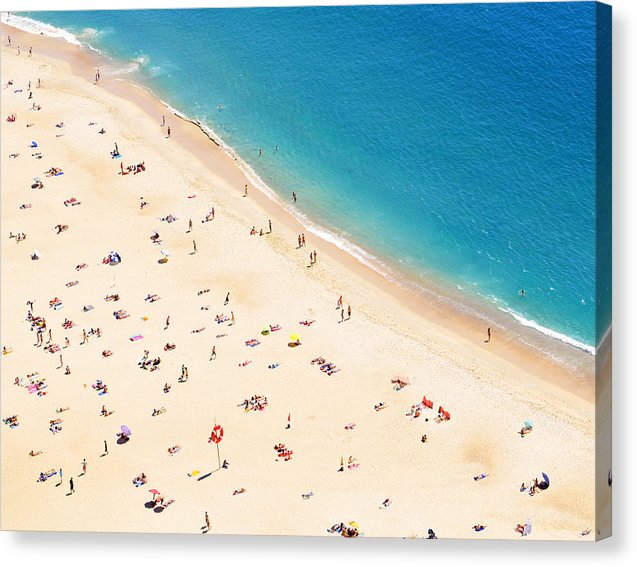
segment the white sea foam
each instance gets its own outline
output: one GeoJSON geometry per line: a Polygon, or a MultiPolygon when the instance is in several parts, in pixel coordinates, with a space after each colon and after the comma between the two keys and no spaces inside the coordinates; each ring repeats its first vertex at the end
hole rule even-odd
{"type": "Polygon", "coordinates": [[[149,64],[150,58],[146,55],[143,54],[133,59],[134,62],[141,66],[149,64]]]}
{"type": "Polygon", "coordinates": [[[2,12],[0,19],[3,23],[33,34],[42,35],[53,37],[61,38],[73,45],[82,45],[82,42],[73,34],[63,29],[22,16],[11,14],[7,12],[2,12]]]}
{"type": "Polygon", "coordinates": [[[103,33],[92,28],[85,28],[78,36],[66,30],[27,17],[5,12],[0,13],[0,20],[3,23],[33,34],[56,38],[60,38],[73,45],[84,46],[105,57],[105,54],[92,45],[91,41],[103,33]]]}
{"type": "Polygon", "coordinates": [[[502,307],[497,307],[502,311],[510,315],[523,326],[531,328],[545,335],[575,347],[579,349],[594,355],[596,354],[596,347],[584,343],[566,335],[545,327],[534,321],[526,318],[518,313],[510,309],[502,307]]]}

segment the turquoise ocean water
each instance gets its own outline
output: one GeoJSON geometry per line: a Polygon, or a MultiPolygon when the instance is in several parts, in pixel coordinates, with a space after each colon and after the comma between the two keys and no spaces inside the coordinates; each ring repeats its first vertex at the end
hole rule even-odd
{"type": "Polygon", "coordinates": [[[91,45],[185,116],[202,121],[242,158],[268,187],[286,201],[293,190],[299,194],[298,210],[322,233],[381,270],[401,271],[464,294],[476,304],[490,304],[512,315],[518,322],[590,351],[610,325],[610,295],[600,294],[596,311],[595,80],[595,4],[587,2],[554,3],[201,10],[41,12],[9,16],[18,27],[35,27],[34,19],[68,31],[67,39],[91,45]]]}

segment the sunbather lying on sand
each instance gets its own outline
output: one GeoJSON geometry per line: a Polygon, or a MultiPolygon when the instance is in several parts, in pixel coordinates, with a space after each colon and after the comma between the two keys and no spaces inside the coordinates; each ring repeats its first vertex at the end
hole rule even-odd
{"type": "Polygon", "coordinates": [[[146,475],[142,472],[142,473],[132,480],[133,484],[137,487],[144,485],[147,481],[147,479],[146,475]]]}

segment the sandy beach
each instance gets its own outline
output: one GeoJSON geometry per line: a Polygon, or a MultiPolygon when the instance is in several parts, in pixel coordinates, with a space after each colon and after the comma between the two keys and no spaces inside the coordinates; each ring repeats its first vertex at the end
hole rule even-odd
{"type": "Polygon", "coordinates": [[[1,464],[3,529],[339,536],[351,528],[351,535],[407,537],[474,538],[591,540],[609,535],[611,490],[594,475],[606,480],[608,453],[596,463],[596,436],[609,433],[610,353],[598,352],[598,385],[594,381],[595,357],[590,356],[590,374],[583,376],[495,331],[487,344],[485,323],[464,317],[393,284],[332,245],[313,236],[283,208],[253,187],[233,160],[195,125],[176,117],[146,91],[101,68],[98,82],[95,56],[58,39],[34,36],[3,25],[1,63],[2,309],[1,464]],[[216,423],[224,427],[219,445],[209,441],[216,423]],[[546,489],[532,487],[544,472],[551,481],[546,489]]]}

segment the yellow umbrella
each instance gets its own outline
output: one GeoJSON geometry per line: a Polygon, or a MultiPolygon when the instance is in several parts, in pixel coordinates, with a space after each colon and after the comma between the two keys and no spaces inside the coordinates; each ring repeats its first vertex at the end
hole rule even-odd
{"type": "Polygon", "coordinates": [[[300,336],[298,334],[294,334],[290,336],[291,340],[295,342],[299,342],[300,340],[300,336]]]}
{"type": "Polygon", "coordinates": [[[348,523],[352,527],[357,528],[355,529],[360,529],[360,527],[358,523],[354,521],[348,523]]]}

